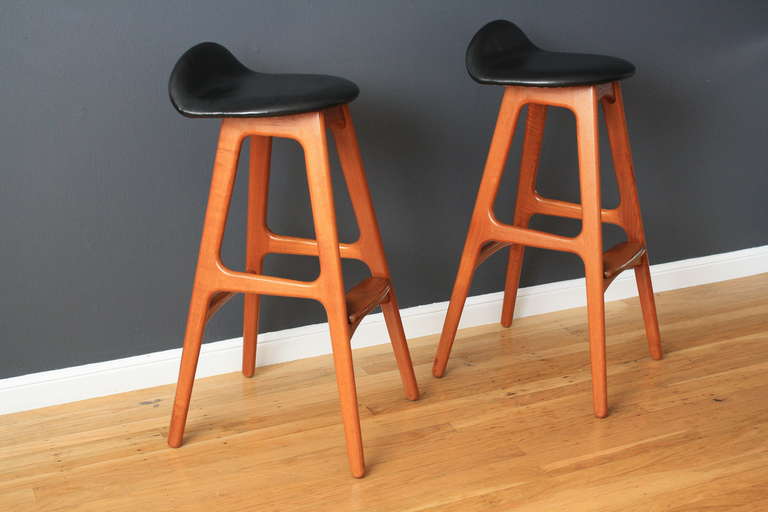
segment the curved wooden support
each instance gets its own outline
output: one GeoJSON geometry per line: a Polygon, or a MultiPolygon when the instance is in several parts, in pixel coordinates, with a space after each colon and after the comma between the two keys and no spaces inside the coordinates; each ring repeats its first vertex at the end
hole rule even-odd
{"type": "Polygon", "coordinates": [[[350,328],[352,334],[363,318],[380,304],[387,301],[391,289],[389,280],[385,278],[373,277],[369,277],[359,283],[347,292],[345,296],[345,300],[350,328]]]}
{"type": "Polygon", "coordinates": [[[511,242],[492,241],[486,243],[481,247],[480,252],[475,263],[475,267],[479,266],[491,256],[500,250],[511,245],[511,242]]]}
{"type": "MultiPolygon", "coordinates": [[[[530,209],[533,214],[537,214],[577,219],[583,219],[582,205],[560,200],[543,197],[537,193],[534,193],[530,209]]],[[[622,221],[618,209],[601,209],[601,214],[602,222],[622,226],[622,221]]]]}
{"type": "Polygon", "coordinates": [[[580,237],[567,237],[533,229],[504,224],[493,221],[487,228],[489,234],[487,238],[521,244],[522,245],[574,253],[579,253],[581,246],[580,237]]]}
{"type": "Polygon", "coordinates": [[[209,302],[205,317],[205,321],[206,323],[233,297],[237,294],[234,292],[218,292],[213,294],[209,302]]]}
{"type": "Polygon", "coordinates": [[[640,242],[623,242],[614,246],[604,253],[603,258],[603,273],[605,282],[604,287],[606,289],[613,280],[623,271],[635,267],[641,263],[643,256],[647,253],[645,248],[640,242]]]}
{"type": "MultiPolygon", "coordinates": [[[[277,234],[270,231],[266,233],[267,241],[267,246],[266,253],[271,254],[288,254],[312,256],[318,256],[318,241],[311,239],[277,234]]],[[[358,241],[353,243],[339,243],[340,257],[347,259],[355,259],[364,261],[365,257],[362,252],[358,241]]]]}

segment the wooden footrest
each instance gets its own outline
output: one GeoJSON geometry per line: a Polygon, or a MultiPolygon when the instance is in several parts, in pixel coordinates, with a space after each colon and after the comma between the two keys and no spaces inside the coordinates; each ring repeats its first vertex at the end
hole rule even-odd
{"type": "Polygon", "coordinates": [[[645,247],[639,242],[623,242],[611,248],[603,254],[604,279],[611,280],[624,270],[637,266],[646,251],[645,247]]]}
{"type": "Polygon", "coordinates": [[[346,293],[346,304],[349,323],[354,326],[358,324],[364,316],[373,310],[376,306],[385,301],[390,291],[390,283],[388,279],[377,277],[369,277],[355,286],[346,293]]]}
{"type": "Polygon", "coordinates": [[[233,292],[221,292],[214,294],[209,303],[205,318],[206,322],[217,312],[236,294],[233,292]]]}
{"type": "Polygon", "coordinates": [[[476,266],[478,266],[495,253],[500,250],[514,244],[511,242],[491,241],[486,243],[481,247],[477,260],[476,266]]]}

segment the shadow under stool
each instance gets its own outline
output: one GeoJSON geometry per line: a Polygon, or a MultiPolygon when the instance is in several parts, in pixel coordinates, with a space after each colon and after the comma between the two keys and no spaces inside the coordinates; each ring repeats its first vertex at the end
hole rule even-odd
{"type": "Polygon", "coordinates": [[[512,322],[525,246],[569,252],[581,257],[585,268],[593,403],[594,413],[598,418],[608,415],[605,340],[604,292],[620,272],[634,268],[651,358],[662,359],[662,352],[644,232],[637,193],[621,90],[619,81],[634,75],[635,67],[625,60],[601,55],[549,52],[536,47],[515,24],[499,19],[481,28],[469,44],[465,62],[470,76],[479,83],[504,86],[503,97],[459,266],[433,368],[434,377],[443,377],[475,269],[496,251],[510,246],[501,322],[507,328],[512,322]],[[581,205],[544,197],[536,191],[536,178],[546,114],[549,106],[570,109],[576,117],[581,205]],[[528,108],[513,223],[509,225],[500,222],[494,215],[493,208],[520,110],[526,104],[528,108]],[[614,209],[601,208],[598,136],[598,105],[603,107],[621,203],[614,209]],[[531,217],[538,214],[578,219],[583,223],[580,234],[574,237],[565,237],[527,228],[531,217]],[[603,252],[602,223],[611,223],[624,229],[627,240],[603,252]]]}
{"type": "Polygon", "coordinates": [[[208,319],[236,293],[245,293],[244,318],[243,374],[253,376],[255,366],[260,294],[318,300],[325,308],[329,324],[335,369],[350,467],[354,477],[363,477],[365,469],[350,340],[361,319],[379,305],[382,309],[407,398],[417,401],[419,393],[389,272],[348,106],[359,95],[357,85],[345,79],[323,75],[275,74],[257,73],[245,67],[226,48],[214,43],[202,43],[188,50],[178,61],[169,80],[170,97],[178,112],[189,117],[210,117],[222,120],[185,334],[181,364],[168,439],[169,446],[178,447],[182,441],[204,328],[208,319]],[[316,240],[276,234],[267,227],[267,200],[272,137],[294,138],[303,147],[316,240]],[[250,148],[245,272],[233,271],[223,265],[220,254],[241,146],[250,137],[250,148]],[[361,236],[355,243],[339,243],[326,137],[326,127],[332,132],[361,236]],[[320,275],[313,281],[301,281],[261,274],[266,254],[288,254],[318,256],[320,275]],[[367,265],[372,276],[345,292],[340,258],[358,259],[367,265]]]}

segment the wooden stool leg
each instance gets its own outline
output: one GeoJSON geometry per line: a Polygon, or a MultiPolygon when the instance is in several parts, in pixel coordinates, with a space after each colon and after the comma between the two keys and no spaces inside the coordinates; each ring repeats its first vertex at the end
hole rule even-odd
{"type": "Polygon", "coordinates": [[[350,471],[355,478],[362,478],[365,474],[365,466],[357,396],[348,324],[343,302],[331,301],[325,306],[329,322],[337,384],[340,400],[342,418],[345,434],[350,471]]]}
{"type": "Polygon", "coordinates": [[[607,416],[607,382],[605,340],[604,287],[603,268],[601,207],[597,100],[595,88],[589,88],[576,99],[575,111],[577,122],[578,151],[580,178],[580,191],[583,214],[581,240],[581,256],[584,262],[587,294],[590,353],[594,414],[601,418],[607,416]]]}
{"type": "MultiPolygon", "coordinates": [[[[433,376],[439,378],[444,375],[465,302],[468,295],[477,261],[478,252],[480,247],[476,242],[478,228],[474,229],[470,226],[451,295],[437,351],[433,365],[433,376]]],[[[475,222],[473,218],[472,225],[475,222]]]]}
{"type": "Polygon", "coordinates": [[[364,476],[365,470],[361,432],[350,341],[350,329],[347,313],[334,205],[323,114],[318,113],[308,125],[301,142],[305,152],[308,182],[320,263],[321,299],[327,313],[330,330],[337,384],[340,398],[342,417],[346,437],[348,457],[352,475],[358,478],[364,476]]]}
{"type": "Polygon", "coordinates": [[[348,192],[353,208],[360,234],[358,242],[360,246],[363,259],[374,277],[382,277],[390,280],[390,293],[387,301],[381,305],[395,357],[404,387],[406,397],[412,400],[418,400],[419,392],[393,286],[385,254],[368,184],[350,111],[346,104],[330,111],[329,122],[335,141],[348,192]]]}
{"type": "Polygon", "coordinates": [[[397,301],[394,290],[395,289],[391,289],[387,301],[381,304],[382,311],[386,324],[397,365],[400,373],[404,388],[406,397],[411,400],[418,400],[420,395],[412,364],[411,358],[405,335],[397,301]]]}
{"type": "MultiPolygon", "coordinates": [[[[546,105],[528,104],[526,128],[517,189],[514,219],[512,225],[527,228],[532,216],[531,204],[535,199],[536,178],[543,137],[546,114],[546,105]]],[[[513,320],[515,306],[525,248],[522,244],[510,245],[505,285],[501,323],[505,327],[510,327],[513,320]]]]}
{"type": "Polygon", "coordinates": [[[640,265],[634,269],[644,322],[649,350],[651,357],[656,360],[661,360],[663,356],[654,296],[652,287],[648,256],[644,255],[640,265]]]}
{"type": "Polygon", "coordinates": [[[195,283],[189,309],[183,346],[180,368],[169,431],[168,442],[169,446],[176,448],[182,445],[184,432],[201,345],[205,324],[210,295],[201,284],[195,283]]]}
{"type": "Polygon", "coordinates": [[[215,266],[218,261],[235,177],[242,137],[238,130],[225,120],[222,124],[214,166],[212,179],[204,223],[192,296],[189,310],[179,375],[169,431],[168,444],[173,447],[180,447],[182,441],[207,313],[209,301],[214,291],[209,282],[212,272],[216,272],[215,266]]]}
{"type": "Polygon", "coordinates": [[[443,377],[466,299],[477,263],[480,248],[486,241],[486,229],[493,214],[493,206],[507,158],[518,115],[522,103],[515,88],[506,88],[501,104],[495,128],[464,247],[433,366],[433,376],[443,377]]]}
{"type": "MultiPolygon", "coordinates": [[[[606,98],[602,101],[619,191],[622,226],[625,230],[629,240],[646,244],[644,230],[640,208],[630,146],[621,88],[619,83],[613,83],[613,98],[606,98]]],[[[652,358],[658,360],[662,358],[662,351],[656,310],[649,270],[647,250],[639,266],[634,268],[650,354],[652,358]]]]}
{"type": "MultiPolygon", "coordinates": [[[[248,210],[246,244],[246,272],[258,274],[262,274],[266,245],[267,222],[266,224],[268,199],[269,175],[272,141],[272,137],[256,136],[250,136],[249,161],[248,210]]],[[[243,328],[243,350],[242,371],[245,376],[252,377],[255,371],[260,302],[260,296],[256,294],[245,294],[244,299],[243,328]]]]}

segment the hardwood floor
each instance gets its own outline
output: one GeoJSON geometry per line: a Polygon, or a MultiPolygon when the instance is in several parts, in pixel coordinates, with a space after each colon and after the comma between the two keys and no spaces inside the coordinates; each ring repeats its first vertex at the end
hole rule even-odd
{"type": "Polygon", "coordinates": [[[184,447],[172,449],[165,444],[174,386],[165,386],[0,417],[0,511],[169,511],[173,510],[340,511],[731,511],[768,510],[768,274],[656,295],[666,359],[654,362],[648,356],[638,299],[607,303],[608,364],[610,417],[600,420],[592,416],[584,308],[516,320],[510,330],[494,325],[460,331],[445,379],[434,379],[430,373],[437,335],[410,341],[423,397],[420,402],[406,401],[389,345],[355,350],[362,427],[369,473],[362,481],[349,477],[331,357],[327,356],[257,369],[253,380],[236,373],[203,379],[195,385],[184,447]]]}

